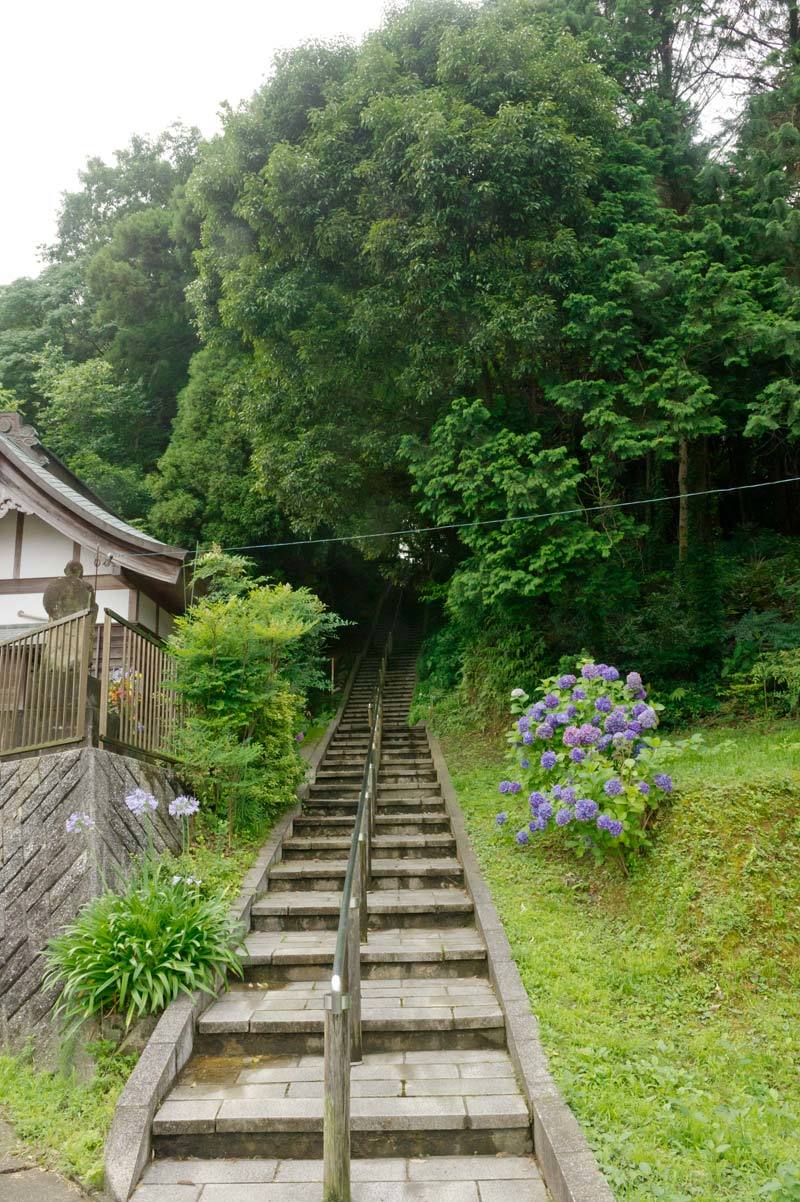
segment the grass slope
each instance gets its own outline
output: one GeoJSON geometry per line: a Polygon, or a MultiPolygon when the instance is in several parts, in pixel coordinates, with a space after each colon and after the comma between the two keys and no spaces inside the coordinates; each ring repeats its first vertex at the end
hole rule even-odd
{"type": "Polygon", "coordinates": [[[800,1202],[800,994],[800,732],[788,724],[708,732],[706,749],[676,764],[677,794],[655,833],[655,846],[626,880],[614,869],[598,869],[561,851],[556,834],[525,849],[513,844],[511,819],[504,833],[494,826],[505,746],[465,735],[444,737],[443,744],[477,852],[501,914],[556,1075],[621,1202],[753,1202],[762,1196],[776,1202],[800,1202]]]}

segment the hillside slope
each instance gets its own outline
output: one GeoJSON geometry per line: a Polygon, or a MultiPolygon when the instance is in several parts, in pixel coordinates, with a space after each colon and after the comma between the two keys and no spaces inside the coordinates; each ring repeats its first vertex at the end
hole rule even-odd
{"type": "Polygon", "coordinates": [[[522,849],[494,826],[503,747],[466,734],[444,738],[444,748],[478,854],[502,916],[556,1076],[585,1129],[620,1202],[754,1202],[762,1196],[776,1202],[800,1200],[800,1080],[800,732],[789,723],[706,733],[707,749],[684,760],[675,774],[680,789],[656,832],[653,849],[625,880],[616,869],[598,869],[561,851],[554,836],[522,849]]]}

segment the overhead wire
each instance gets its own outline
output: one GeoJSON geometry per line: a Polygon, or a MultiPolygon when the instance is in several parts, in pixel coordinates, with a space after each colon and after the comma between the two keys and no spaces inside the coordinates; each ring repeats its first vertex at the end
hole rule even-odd
{"type": "MultiPolygon", "coordinates": [[[[800,482],[800,475],[775,480],[670,494],[660,496],[592,505],[582,505],[563,509],[516,515],[394,530],[335,536],[279,541],[268,543],[226,546],[219,549],[228,552],[279,549],[283,548],[358,541],[383,538],[400,537],[506,524],[512,522],[526,522],[653,505],[666,502],[759,489],[800,482]]],[[[158,556],[164,552],[125,552],[125,558],[158,556]]]]}

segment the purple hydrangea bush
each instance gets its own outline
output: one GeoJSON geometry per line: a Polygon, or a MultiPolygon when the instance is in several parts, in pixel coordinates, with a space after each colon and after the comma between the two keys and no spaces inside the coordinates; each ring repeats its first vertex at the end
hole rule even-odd
{"type": "Polygon", "coordinates": [[[512,728],[508,734],[510,773],[499,785],[499,793],[525,801],[526,811],[498,815],[497,827],[507,827],[518,845],[527,846],[533,836],[547,830],[558,830],[579,854],[591,853],[599,861],[616,854],[624,859],[647,842],[647,829],[658,807],[673,790],[672,778],[662,767],[681,750],[682,744],[668,743],[656,734],[663,706],[649,698],[639,672],[621,673],[615,666],[584,660],[572,671],[542,680],[539,698],[533,699],[519,687],[511,693],[512,728]]]}

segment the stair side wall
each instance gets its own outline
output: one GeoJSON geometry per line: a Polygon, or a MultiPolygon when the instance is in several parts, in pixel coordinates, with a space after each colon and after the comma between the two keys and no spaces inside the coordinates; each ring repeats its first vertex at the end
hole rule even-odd
{"type": "Polygon", "coordinates": [[[0,1037],[13,1045],[33,1034],[40,1043],[51,1035],[49,1020],[55,997],[42,988],[45,943],[73,919],[84,902],[102,890],[99,868],[111,885],[127,874],[132,854],[147,848],[146,826],[125,808],[124,797],[133,789],[141,786],[160,801],[154,824],[155,849],[180,848],[181,832],[177,822],[168,816],[167,807],[180,788],[166,769],[126,756],[89,747],[84,747],[0,763],[0,1037]],[[66,834],[66,819],[75,811],[89,813],[96,825],[88,834],[66,834]]]}

